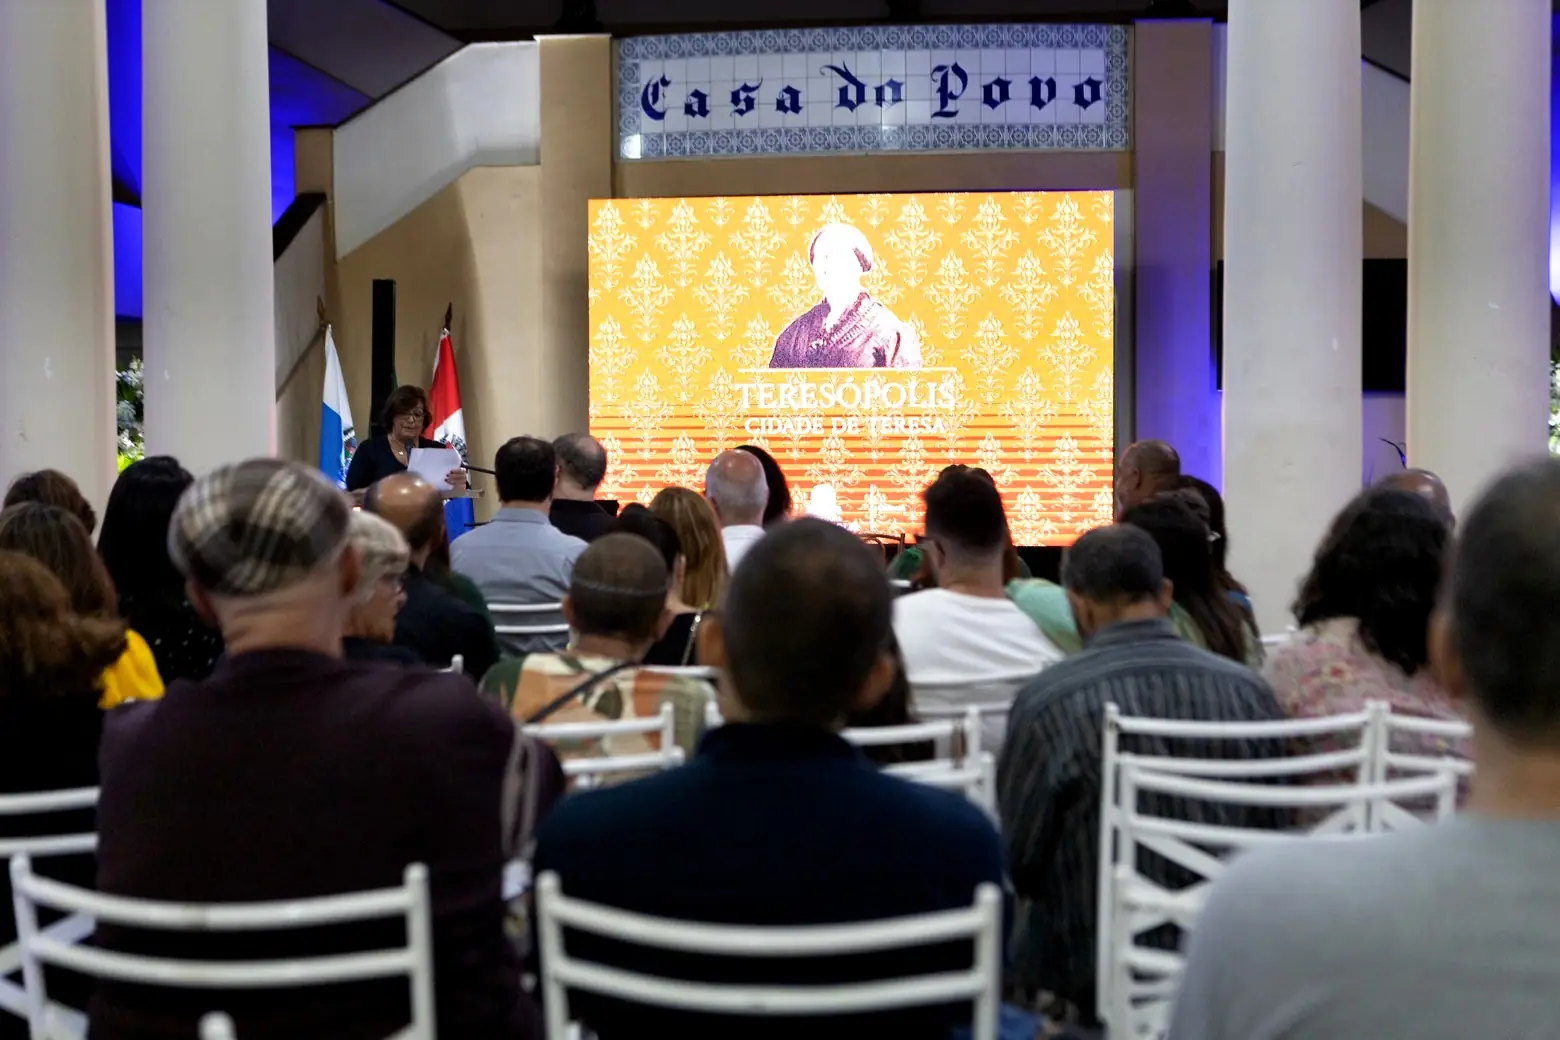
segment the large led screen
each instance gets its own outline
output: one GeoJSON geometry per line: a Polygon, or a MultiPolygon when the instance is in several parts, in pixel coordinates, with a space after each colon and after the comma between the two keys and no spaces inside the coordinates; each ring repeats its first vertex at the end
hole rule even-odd
{"type": "Polygon", "coordinates": [[[798,511],[833,518],[863,533],[915,533],[921,520],[920,492],[946,464],[984,466],[1001,487],[1018,545],[1066,544],[1112,512],[1114,299],[1113,196],[1110,192],[1000,193],[600,200],[590,203],[590,430],[606,445],[611,463],[603,497],[645,502],[672,483],[702,490],[705,467],[720,450],[746,443],[767,447],[789,476],[798,511]]]}

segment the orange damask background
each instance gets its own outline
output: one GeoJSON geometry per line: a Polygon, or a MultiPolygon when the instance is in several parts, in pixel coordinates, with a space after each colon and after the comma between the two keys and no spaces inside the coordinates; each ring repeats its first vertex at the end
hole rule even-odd
{"type": "Polygon", "coordinates": [[[744,443],[760,443],[780,460],[803,512],[816,485],[829,484],[844,522],[862,532],[915,533],[921,522],[920,492],[944,465],[960,462],[988,468],[1002,489],[1017,544],[1066,544],[1112,514],[1114,305],[1113,196],[1110,192],[1001,193],[604,200],[590,203],[590,425],[611,459],[602,497],[645,502],[670,483],[702,489],[704,468],[717,452],[744,443]],[[923,369],[767,370],[776,335],[821,298],[806,253],[813,234],[828,223],[851,224],[865,235],[875,255],[864,288],[917,334],[923,369]],[[800,387],[857,386],[849,408],[800,387]]]}

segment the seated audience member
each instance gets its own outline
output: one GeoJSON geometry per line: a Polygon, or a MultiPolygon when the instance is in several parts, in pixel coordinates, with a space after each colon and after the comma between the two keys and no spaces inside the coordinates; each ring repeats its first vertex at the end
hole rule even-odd
{"type": "Polygon", "coordinates": [[[657,493],[650,505],[651,512],[671,525],[678,537],[685,561],[683,580],[679,590],[679,597],[683,602],[700,611],[713,609],[720,602],[729,574],[725,549],[718,520],[708,500],[691,489],[670,486],[657,493]]]}
{"type": "Polygon", "coordinates": [[[1176,490],[1180,481],[1180,459],[1174,448],[1162,441],[1146,440],[1131,444],[1125,451],[1117,468],[1115,491],[1117,516],[1163,493],[1176,490]]]}
{"type": "Polygon", "coordinates": [[[549,512],[549,520],[558,530],[589,543],[606,531],[613,517],[595,498],[607,472],[608,460],[605,449],[596,439],[585,433],[571,433],[556,438],[552,444],[558,463],[558,477],[549,512]]]}
{"type": "Polygon", "coordinates": [[[1518,467],[1499,478],[1462,520],[1429,640],[1432,665],[1471,717],[1477,767],[1467,811],[1442,823],[1358,841],[1307,840],[1242,857],[1214,887],[1197,921],[1170,1029],[1171,1040],[1236,1040],[1280,1036],[1293,1040],[1460,1040],[1471,1037],[1549,1037],[1557,1032],[1556,984],[1560,982],[1560,875],[1555,871],[1560,807],[1560,555],[1560,462],[1548,459],[1518,467]]]}
{"type": "MultiPolygon", "coordinates": [[[[0,795],[98,787],[98,748],[105,713],[98,707],[98,678],[125,650],[125,628],[121,622],[75,614],[64,586],[41,563],[21,553],[0,552],[0,795]]],[[[93,812],[89,810],[33,816],[0,815],[0,838],[93,831],[93,812]]],[[[92,886],[95,867],[91,856],[41,857],[36,863],[40,873],[86,887],[92,886]]],[[[0,1014],[0,1037],[26,1037],[25,1022],[0,1014]]],[[[14,915],[6,914],[0,921],[0,946],[15,939],[14,915]]],[[[0,895],[10,904],[9,872],[0,881],[0,895]]]]}
{"type": "MultiPolygon", "coordinates": [[[[944,471],[924,493],[927,553],[938,587],[898,597],[894,603],[894,627],[917,712],[926,717],[961,713],[970,706],[1004,708],[1020,686],[1063,655],[1006,596],[1002,564],[1010,541],[1004,509],[998,492],[990,480],[963,468],[944,471]]],[[[987,716],[982,746],[993,751],[1000,746],[1005,727],[1000,712],[987,716]]]]}
{"type": "Polygon", "coordinates": [[[733,449],[717,456],[707,470],[705,494],[719,520],[728,568],[734,573],[747,551],[765,535],[763,523],[768,496],[768,489],[763,466],[754,454],[733,449]]]}
{"type": "Polygon", "coordinates": [[[740,445],[736,450],[748,453],[757,458],[763,468],[768,492],[768,496],[763,514],[762,525],[766,530],[775,525],[789,519],[793,508],[793,499],[786,476],[778,463],[766,449],[756,445],[740,445]]]}
{"type": "Polygon", "coordinates": [[[446,509],[446,526],[424,565],[423,574],[437,585],[480,613],[491,622],[491,615],[485,598],[475,582],[463,575],[455,573],[450,567],[450,539],[448,529],[448,518],[450,512],[446,509]]]}
{"type": "MultiPolygon", "coordinates": [[[[1113,702],[1126,715],[1215,722],[1275,721],[1283,717],[1271,691],[1255,672],[1178,638],[1165,617],[1173,595],[1153,539],[1138,527],[1120,524],[1087,532],[1064,555],[1062,578],[1086,648],[1043,672],[1017,696],[999,763],[998,796],[1008,867],[1020,903],[1012,952],[1019,983],[1026,989],[1051,993],[1072,1005],[1086,1025],[1095,1016],[1095,950],[1104,707],[1113,702]]],[[[1203,802],[1185,803],[1181,814],[1194,821],[1227,826],[1272,826],[1272,813],[1203,802]]],[[[1197,753],[1244,759],[1273,757],[1285,751],[1271,742],[1231,741],[1197,753]]],[[[1171,754],[1166,741],[1152,741],[1134,749],[1144,753],[1171,754]]]]}
{"type": "Polygon", "coordinates": [[[417,665],[422,659],[412,650],[394,644],[397,615],[406,601],[404,582],[410,559],[409,546],[400,531],[382,517],[357,509],[351,515],[349,538],[360,559],[361,573],[358,592],[344,628],[343,655],[348,660],[383,661],[417,665]]]}
{"type": "MultiPolygon", "coordinates": [[[[535,861],[536,872],[557,871],[565,894],[649,915],[724,924],[799,925],[875,920],[967,906],[980,883],[1001,883],[1000,844],[987,818],[963,797],[882,774],[836,732],[849,712],[871,708],[891,683],[891,594],[876,556],[848,531],[822,521],[801,519],[779,526],[756,545],[733,578],[722,615],[702,628],[707,658],[724,669],[719,700],[728,723],[706,735],[689,765],[644,780],[575,796],[561,804],[541,829],[535,861]]],[[[958,1009],[910,1009],[896,1014],[805,1019],[713,1016],[636,1007],[582,996],[570,1006],[602,1040],[630,1037],[717,1038],[946,1038],[958,1009]]],[[[646,950],[574,936],[570,952],[666,977],[732,982],[761,979],[779,984],[823,984],[966,968],[971,963],[967,944],[844,958],[710,958],[646,950]]]]}
{"type": "Polygon", "coordinates": [[[402,533],[409,547],[409,561],[403,582],[405,598],[396,617],[394,645],[406,648],[434,667],[447,669],[456,655],[462,657],[465,672],[478,681],[499,657],[492,621],[429,579],[424,571],[427,559],[442,536],[446,522],[442,496],[435,487],[410,473],[389,476],[369,488],[364,500],[364,510],[384,518],[402,533]]]}
{"type": "Polygon", "coordinates": [[[1409,492],[1420,495],[1428,501],[1449,531],[1455,529],[1455,517],[1451,504],[1448,489],[1436,474],[1426,469],[1410,468],[1398,472],[1379,481],[1377,486],[1382,488],[1409,492]]]}
{"type": "MultiPolygon", "coordinates": [[[[1339,515],[1319,547],[1293,609],[1299,630],[1283,645],[1273,650],[1263,670],[1285,712],[1294,718],[1317,717],[1362,711],[1370,700],[1386,702],[1395,713],[1442,719],[1461,718],[1455,704],[1430,671],[1427,635],[1450,531],[1430,501],[1416,493],[1379,487],[1361,493],[1339,515]]],[[[1421,751],[1436,755],[1453,750],[1438,741],[1428,741],[1421,751]]],[[[1335,741],[1323,738],[1312,750],[1339,750],[1335,741]]]]}
{"type": "MultiPolygon", "coordinates": [[[[0,550],[22,553],[42,563],[62,583],[71,599],[73,612],[81,617],[119,621],[113,584],[82,523],[73,515],[60,508],[33,503],[24,503],[0,512],[0,550]]],[[[125,647],[118,659],[99,676],[100,706],[106,709],[131,700],[149,700],[162,696],[164,686],[152,654],[144,639],[132,629],[126,631],[125,647]]]]}
{"type": "MultiPolygon", "coordinates": [[[[451,542],[452,569],[474,580],[491,606],[558,604],[568,590],[571,569],[587,543],[554,527],[548,518],[558,474],[558,463],[551,443],[531,437],[516,437],[505,443],[496,454],[494,466],[501,506],[490,522],[451,542]]],[[[566,644],[566,636],[522,635],[499,638],[505,652],[515,654],[560,649],[566,644]]],[[[499,611],[496,620],[499,625],[543,625],[560,621],[556,613],[506,615],[499,611]]]]}
{"type": "MultiPolygon", "coordinates": [[[[935,578],[925,552],[918,544],[903,549],[889,563],[888,574],[891,579],[909,581],[912,587],[919,589],[936,587],[935,578]]],[[[1003,583],[1032,578],[1031,570],[1018,553],[1010,538],[1003,565],[1003,583]]],[[[968,467],[961,464],[945,467],[942,472],[953,470],[966,470],[988,481],[995,487],[995,481],[986,469],[979,467],[968,467]]]]}
{"type": "MultiPolygon", "coordinates": [[[[845,729],[912,725],[920,722],[912,710],[910,685],[906,677],[902,654],[896,641],[890,639],[890,649],[894,664],[893,678],[883,699],[868,708],[853,710],[846,714],[845,729]]],[[[889,765],[930,760],[936,756],[935,741],[918,741],[910,744],[878,745],[860,749],[866,758],[881,765],[889,765]]]]}
{"type": "Polygon", "coordinates": [[[168,552],[168,529],[178,500],[195,478],[171,456],[153,456],[134,462],[120,473],[108,499],[97,547],[117,591],[119,614],[149,645],[164,682],[182,678],[205,679],[224,650],[220,632],[205,622],[189,602],[183,578],[174,566],[168,552]]]}
{"type": "MultiPolygon", "coordinates": [[[[659,712],[661,703],[673,704],[678,744],[691,751],[701,730],[709,695],[703,683],[684,677],[641,670],[644,655],[666,626],[668,577],[660,550],[638,535],[613,533],[598,538],[578,559],[562,609],[575,636],[569,650],[557,653],[534,653],[501,662],[483,681],[484,689],[502,698],[515,718],[528,723],[548,708],[554,709],[539,721],[560,723],[598,718],[619,719],[642,718],[659,712]],[[554,707],[558,698],[575,689],[578,696],[554,707]]],[[[648,745],[638,736],[611,739],[581,751],[631,755],[646,750],[648,745]]]]}
{"type": "MultiPolygon", "coordinates": [[[[459,676],[341,659],[342,636],[360,586],[361,561],[350,543],[347,499],[311,469],[278,460],[258,459],[219,469],[198,481],[181,502],[169,537],[175,561],[190,583],[196,607],[218,621],[228,652],[209,680],[176,682],[162,701],[119,709],[105,721],[102,754],[98,888],[113,895],[184,903],[295,899],[399,886],[409,861],[429,867],[438,1031],[450,1037],[541,1037],[536,1007],[521,989],[518,956],[505,934],[500,880],[506,858],[518,851],[501,806],[516,735],[515,725],[459,676]]],[[[90,1011],[93,1038],[193,1036],[199,1016],[216,1006],[234,1015],[238,1036],[379,1039],[405,1026],[409,1012],[404,979],[355,984],[241,991],[101,984],[90,1011]]],[[[217,960],[256,955],[283,958],[362,950],[401,939],[400,929],[374,925],[264,933],[151,933],[99,926],[97,944],[116,951],[217,960]]],[[[561,785],[555,760],[546,754],[542,788],[561,785]]]]}
{"type": "Polygon", "coordinates": [[[1253,668],[1261,668],[1263,654],[1260,639],[1245,610],[1226,594],[1219,581],[1210,554],[1209,529],[1183,501],[1167,494],[1126,511],[1119,521],[1145,530],[1158,545],[1166,578],[1172,583],[1174,609],[1170,619],[1177,633],[1192,643],[1253,668]]]}
{"type": "Polygon", "coordinates": [[[17,477],[8,488],[0,509],[7,509],[15,505],[31,502],[57,507],[73,515],[79,520],[90,536],[96,528],[97,518],[92,506],[88,503],[74,480],[65,474],[53,469],[44,469],[17,477]]]}
{"type": "Polygon", "coordinates": [[[671,619],[664,632],[643,657],[647,665],[676,667],[696,664],[696,640],[702,612],[684,602],[680,594],[686,578],[686,562],[676,530],[669,523],[639,504],[630,504],[613,521],[607,532],[638,535],[656,547],[665,561],[669,580],[665,607],[671,619]]]}
{"type": "MultiPolygon", "coordinates": [[[[1216,488],[1206,481],[1196,477],[1182,475],[1178,489],[1184,494],[1189,492],[1196,495],[1203,507],[1197,512],[1208,528],[1210,540],[1210,555],[1219,587],[1250,616],[1252,607],[1248,591],[1227,569],[1229,542],[1224,501],[1216,488]]],[[[1250,617],[1251,624],[1255,627],[1254,617],[1250,617]]]]}

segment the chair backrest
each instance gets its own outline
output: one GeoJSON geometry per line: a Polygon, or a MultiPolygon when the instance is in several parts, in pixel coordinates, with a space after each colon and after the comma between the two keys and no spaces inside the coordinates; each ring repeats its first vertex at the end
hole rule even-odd
{"type": "Polygon", "coordinates": [[[11,879],[30,1024],[34,1038],[59,1035],[58,1022],[72,1018],[73,1010],[51,1002],[45,989],[44,965],[58,966],[99,979],[176,988],[269,989],[405,977],[410,987],[411,1024],[395,1034],[397,1040],[433,1040],[436,1031],[427,869],[421,863],[407,866],[401,887],[300,900],[221,904],[182,904],[100,894],[36,875],[26,854],[11,859],[11,879]],[[148,956],[64,943],[38,927],[39,907],[87,916],[98,922],[149,931],[210,932],[279,931],[347,922],[400,918],[406,923],[406,945],[364,952],[272,960],[202,961],[148,956]]]}
{"type": "Polygon", "coordinates": [[[596,993],[642,1005],[727,1015],[841,1015],[971,1000],[975,1005],[972,1040],[997,1040],[1001,959],[1001,893],[993,884],[979,886],[970,907],[879,921],[818,926],[750,927],[667,920],[566,897],[557,873],[547,871],[537,881],[537,904],[544,1004],[548,1037],[565,1038],[570,1027],[569,990],[596,993]],[[762,958],[824,957],[919,947],[962,940],[973,943],[974,956],[971,968],[899,979],[810,986],[751,983],[709,983],[668,979],[574,958],[565,949],[564,927],[648,948],[725,957],[762,958]]]}
{"type": "MultiPolygon", "coordinates": [[[[96,805],[99,793],[97,787],[0,796],[0,818],[22,816],[44,815],[88,809],[96,805]]],[[[96,849],[96,833],[88,832],[0,838],[0,856],[7,859],[19,855],[38,857],[90,853],[96,849]]],[[[10,981],[22,964],[20,945],[14,941],[0,947],[0,1010],[23,1019],[27,1016],[26,994],[23,987],[10,981]]],[[[75,914],[49,925],[50,934],[63,942],[78,943],[92,933],[93,925],[90,919],[75,914]]]]}
{"type": "Polygon", "coordinates": [[[996,756],[988,751],[981,751],[976,755],[967,757],[962,765],[951,765],[942,761],[902,763],[885,766],[884,772],[941,789],[958,791],[995,821],[997,820],[996,789],[996,756]]]}
{"type": "Polygon", "coordinates": [[[488,609],[495,622],[494,631],[499,636],[567,636],[570,632],[570,625],[562,619],[562,603],[523,604],[489,603],[488,609]],[[540,623],[527,623],[537,617],[548,619],[540,623]],[[502,620],[513,617],[514,621],[502,620]]]}
{"type": "Polygon", "coordinates": [[[1448,817],[1455,808],[1456,778],[1450,771],[1382,783],[1288,786],[1210,780],[1158,771],[1153,766],[1124,755],[1119,768],[1120,856],[1100,901],[1110,903],[1109,929],[1097,939],[1108,959],[1109,1006],[1102,1015],[1113,1031],[1125,1036],[1150,1038],[1165,1035],[1173,992],[1184,965],[1180,955],[1168,948],[1139,945],[1139,938],[1168,925],[1192,929],[1213,882],[1223,875],[1228,859],[1239,852],[1320,836],[1364,835],[1372,831],[1373,806],[1433,798],[1436,816],[1448,817]],[[1195,800],[1322,815],[1323,823],[1307,828],[1280,831],[1213,825],[1153,811],[1173,801],[1195,800]],[[1174,889],[1142,868],[1137,854],[1149,851],[1198,880],[1174,889]]]}
{"type": "Polygon", "coordinates": [[[912,704],[917,717],[930,720],[964,715],[971,707],[979,712],[982,722],[982,747],[998,754],[1005,739],[1008,715],[1017,693],[1033,679],[1032,675],[1004,679],[949,683],[929,683],[919,682],[911,684],[912,704]]]}
{"type": "Polygon", "coordinates": [[[675,714],[671,704],[663,703],[656,715],[628,719],[527,725],[523,731],[547,742],[574,741],[604,741],[612,736],[655,735],[659,736],[659,747],[637,754],[567,757],[562,762],[564,773],[582,788],[596,786],[605,777],[658,771],[672,768],[685,762],[685,751],[675,743],[675,714]]]}
{"type": "Polygon", "coordinates": [[[1097,871],[1096,976],[1097,1014],[1103,1019],[1110,1013],[1112,980],[1107,939],[1112,933],[1112,902],[1109,897],[1115,864],[1122,853],[1120,838],[1121,818],[1118,777],[1122,761],[1121,738],[1136,738],[1132,743],[1162,749],[1164,754],[1133,754],[1131,760],[1144,767],[1171,774],[1214,780],[1270,784],[1347,773],[1362,781],[1369,778],[1369,711],[1316,719],[1252,722],[1213,722],[1124,715],[1114,703],[1105,707],[1101,780],[1101,812],[1097,871]],[[1312,755],[1288,755],[1281,753],[1290,741],[1328,735],[1356,745],[1343,751],[1312,755]],[[1268,758],[1217,757],[1221,746],[1238,742],[1263,742],[1276,752],[1268,758]],[[1179,756],[1169,753],[1173,750],[1194,752],[1179,756]]]}
{"type": "Polygon", "coordinates": [[[464,655],[456,654],[451,657],[450,665],[441,671],[452,674],[459,674],[464,672],[464,655]]]}
{"type": "Polygon", "coordinates": [[[966,759],[977,758],[984,746],[982,717],[976,708],[970,707],[955,714],[950,714],[942,718],[897,726],[878,726],[849,728],[841,731],[840,736],[857,747],[888,746],[933,741],[938,756],[928,763],[917,763],[923,766],[939,764],[944,768],[964,766],[966,759]]]}

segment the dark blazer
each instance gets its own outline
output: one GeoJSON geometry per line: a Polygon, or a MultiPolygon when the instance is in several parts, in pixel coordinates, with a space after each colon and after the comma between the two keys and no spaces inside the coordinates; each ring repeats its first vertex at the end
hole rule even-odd
{"type": "Polygon", "coordinates": [[[549,519],[552,525],[565,533],[589,542],[604,534],[615,518],[599,503],[559,499],[555,499],[550,506],[549,519]]]}
{"type": "Polygon", "coordinates": [[[430,665],[440,668],[448,667],[454,654],[464,657],[464,671],[478,681],[498,658],[499,652],[491,620],[440,586],[414,565],[408,569],[405,578],[406,601],[397,617],[395,645],[409,649],[430,665]]]}
{"type": "MultiPolygon", "coordinates": [[[[504,931],[500,798],[515,729],[501,709],[479,697],[465,679],[423,669],[344,661],[303,651],[274,650],[229,657],[206,682],[175,682],[160,701],[130,704],[112,713],[103,732],[98,883],[102,892],[149,899],[212,902],[301,898],[400,885],[406,864],[422,861],[430,870],[437,1011],[440,1036],[509,1039],[541,1036],[535,1005],[521,992],[518,959],[504,931]]],[[[409,1011],[405,980],[242,992],[101,985],[91,1007],[93,1040],[133,1040],[194,1035],[199,1015],[216,1007],[232,1013],[242,1038],[379,1040],[405,1025],[409,1011]]],[[[217,936],[98,928],[98,942],[106,948],[166,956],[281,958],[351,951],[400,941],[404,927],[391,923],[217,936]]]]}
{"type": "MultiPolygon", "coordinates": [[[[992,823],[963,797],[882,774],[839,736],[803,728],[732,724],[707,734],[689,765],[654,777],[566,798],[543,825],[535,859],[535,872],[558,871],[565,894],[643,913],[710,922],[777,925],[858,921],[968,906],[980,882],[1002,883],[1003,865],[999,839],[992,823]]],[[[642,949],[570,935],[570,953],[668,977],[723,981],[760,978],[794,984],[851,981],[970,966],[971,945],[842,958],[704,958],[642,949]]],[[[740,1019],[661,1012],[583,998],[570,1006],[601,1037],[757,1038],[932,1037],[945,1040],[956,1009],[917,1009],[889,1016],[828,1020],[740,1019]]]]}
{"type": "MultiPolygon", "coordinates": [[[[407,469],[395,456],[390,446],[388,435],[379,434],[361,443],[355,451],[346,476],[346,490],[353,491],[365,489],[384,477],[403,472],[407,469]]],[[[442,443],[424,438],[420,438],[417,446],[423,448],[443,448],[442,443]]]]}

